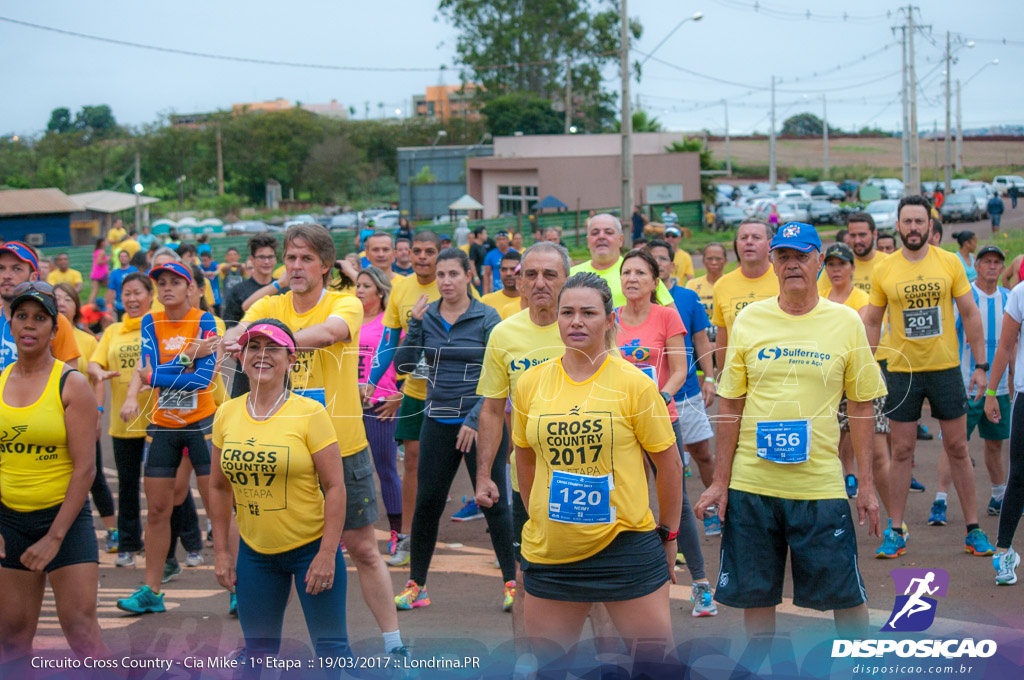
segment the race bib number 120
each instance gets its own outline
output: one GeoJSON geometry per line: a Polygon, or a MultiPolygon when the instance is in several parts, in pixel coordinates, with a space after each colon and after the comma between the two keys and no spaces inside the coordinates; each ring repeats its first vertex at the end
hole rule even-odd
{"type": "Polygon", "coordinates": [[[555,470],[552,474],[549,497],[549,519],[558,522],[577,524],[610,524],[616,520],[616,510],[610,504],[610,491],[615,487],[611,474],[596,476],[583,475],[555,470]]]}

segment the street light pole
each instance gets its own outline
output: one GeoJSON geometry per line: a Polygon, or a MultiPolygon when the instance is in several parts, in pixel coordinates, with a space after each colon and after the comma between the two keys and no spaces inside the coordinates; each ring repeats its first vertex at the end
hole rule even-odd
{"type": "Polygon", "coordinates": [[[951,50],[951,34],[947,30],[946,43],[946,63],[945,86],[945,136],[944,140],[945,154],[945,164],[944,187],[947,192],[951,186],[952,176],[951,119],[951,67],[952,63],[951,50]]]}
{"type": "Polygon", "coordinates": [[[732,175],[731,157],[730,148],[730,142],[727,100],[723,99],[722,102],[724,109],[725,135],[726,168],[726,172],[728,176],[732,175]]]}
{"type": "Polygon", "coordinates": [[[771,103],[770,116],[769,161],[769,182],[771,190],[775,190],[777,181],[776,158],[776,147],[775,128],[776,124],[775,111],[775,76],[771,76],[771,103]]]}
{"type": "Polygon", "coordinates": [[[621,164],[622,176],[620,217],[623,224],[632,217],[633,189],[632,126],[632,118],[630,88],[629,45],[629,22],[627,10],[627,0],[620,0],[621,27],[620,44],[621,92],[621,164]]]}
{"type": "Polygon", "coordinates": [[[823,138],[824,148],[823,171],[823,178],[827,180],[830,168],[829,163],[829,142],[828,133],[827,110],[826,94],[822,94],[823,112],[823,138]]]}
{"type": "Polygon", "coordinates": [[[955,157],[956,173],[963,173],[962,138],[963,136],[961,110],[961,82],[958,78],[956,82],[956,138],[955,157]]]}
{"type": "Polygon", "coordinates": [[[141,184],[140,163],[140,155],[137,151],[135,155],[135,171],[134,176],[135,182],[133,186],[135,197],[135,206],[134,225],[135,231],[137,234],[140,230],[141,219],[140,210],[141,205],[140,200],[140,192],[139,188],[141,184]]]}

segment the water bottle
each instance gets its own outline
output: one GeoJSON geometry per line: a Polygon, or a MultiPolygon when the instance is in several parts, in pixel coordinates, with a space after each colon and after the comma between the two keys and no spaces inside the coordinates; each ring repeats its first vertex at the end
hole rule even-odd
{"type": "Polygon", "coordinates": [[[718,505],[711,505],[706,508],[704,512],[703,523],[706,536],[715,536],[720,535],[722,531],[721,524],[718,514],[718,505]]]}

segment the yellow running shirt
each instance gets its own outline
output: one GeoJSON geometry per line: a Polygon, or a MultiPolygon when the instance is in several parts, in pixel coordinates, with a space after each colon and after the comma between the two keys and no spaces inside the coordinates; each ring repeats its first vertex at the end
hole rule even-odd
{"type": "Polygon", "coordinates": [[[886,394],[886,388],[870,350],[861,318],[852,309],[821,298],[813,310],[802,316],[789,315],[779,308],[777,296],[749,305],[731,331],[725,366],[719,380],[718,391],[723,398],[745,398],[738,443],[733,462],[730,488],[754,494],[799,500],[846,499],[841,465],[838,456],[839,428],[836,410],[844,389],[851,400],[865,402],[886,394]],[[786,463],[769,460],[775,450],[768,447],[781,436],[784,445],[799,426],[810,429],[809,442],[804,435],[806,461],[786,463]]]}
{"type": "Polygon", "coordinates": [[[711,320],[713,325],[726,328],[730,346],[732,342],[732,327],[738,313],[748,305],[759,300],[778,295],[779,291],[778,280],[771,265],[768,270],[757,279],[750,279],[743,275],[742,270],[738,268],[722,276],[715,284],[713,295],[713,316],[711,320]]]}
{"type": "MultiPolygon", "coordinates": [[[[869,303],[869,295],[864,291],[855,287],[851,289],[851,293],[842,304],[858,312],[863,307],[869,303]]],[[[827,294],[820,296],[827,299],[827,294]]]]}
{"type": "Polygon", "coordinates": [[[324,322],[330,317],[338,317],[345,321],[350,331],[349,341],[336,343],[328,347],[299,352],[291,376],[292,388],[324,405],[334,425],[342,458],[357,453],[368,446],[362,419],[362,404],[358,389],[359,337],[363,314],[362,303],[353,295],[325,289],[318,305],[304,314],[295,313],[292,292],[262,298],[250,307],[241,321],[249,324],[261,318],[275,318],[286,324],[294,333],[324,322]]]}
{"type": "Polygon", "coordinates": [[[58,269],[54,268],[49,273],[46,281],[52,285],[57,285],[61,283],[67,283],[77,288],[83,284],[83,278],[81,273],[75,269],[69,268],[65,273],[58,269]]]}
{"type": "Polygon", "coordinates": [[[521,311],[521,297],[517,297],[511,298],[504,294],[503,290],[499,290],[481,297],[481,302],[497,310],[503,321],[507,319],[521,311]]]}
{"type": "MultiPolygon", "coordinates": [[[[571,268],[570,273],[572,275],[582,272],[595,273],[607,282],[612,292],[613,306],[617,308],[625,305],[627,301],[621,289],[621,276],[620,271],[623,260],[621,255],[617,262],[609,268],[602,270],[593,269],[592,261],[587,261],[571,268]]],[[[674,298],[659,278],[656,291],[658,303],[662,305],[674,305],[674,298]]]]}
{"type": "Polygon", "coordinates": [[[105,370],[118,371],[119,375],[108,380],[111,388],[111,402],[108,435],[120,438],[140,438],[146,436],[146,428],[150,422],[154,390],[144,390],[139,394],[140,414],[133,423],[125,423],[118,415],[122,406],[141,352],[141,318],[135,319],[125,315],[124,321],[115,323],[108,327],[101,337],[96,349],[88,359],[105,370]]]}
{"type": "Polygon", "coordinates": [[[685,283],[685,287],[696,292],[704,307],[709,320],[713,317],[713,293],[715,284],[708,281],[707,276],[703,275],[685,283]]]}
{"type": "Polygon", "coordinates": [[[96,337],[85,331],[75,327],[73,330],[75,338],[76,344],[80,352],[76,366],[77,370],[88,378],[87,368],[89,360],[98,345],[96,337]]]}
{"type": "Polygon", "coordinates": [[[59,386],[65,363],[54,360],[54,365],[42,393],[36,402],[26,407],[8,407],[3,397],[13,364],[7,367],[0,376],[0,501],[7,507],[18,512],[30,512],[52,507],[63,502],[74,467],[69,453],[64,411],[59,386]]]}
{"type": "Polygon", "coordinates": [[[265,554],[281,553],[308,544],[322,536],[324,524],[324,498],[312,456],[338,440],[331,420],[321,403],[291,393],[279,411],[266,421],[257,421],[250,416],[246,407],[247,394],[228,401],[218,410],[213,427],[213,442],[220,450],[218,465],[232,486],[239,532],[247,544],[257,552],[265,554]]]}
{"type": "MultiPolygon", "coordinates": [[[[871,259],[864,261],[855,258],[854,263],[854,269],[852,278],[854,288],[862,290],[869,295],[871,291],[871,276],[875,266],[884,260],[889,255],[873,249],[871,259]]],[[[823,271],[818,281],[819,294],[826,297],[831,288],[831,284],[826,274],[823,271]]]]}
{"type": "MultiPolygon", "coordinates": [[[[522,310],[496,326],[492,331],[485,352],[481,374],[477,387],[477,394],[486,398],[510,398],[514,395],[517,382],[527,369],[563,355],[565,351],[560,335],[557,321],[544,327],[533,324],[528,310],[522,310]]],[[[514,449],[510,455],[512,489],[518,492],[519,486],[516,474],[514,449]]]]}
{"type": "Polygon", "coordinates": [[[683,284],[687,282],[687,275],[692,279],[695,275],[691,254],[680,248],[676,252],[674,258],[675,269],[672,275],[677,279],[677,283],[683,284]]]}
{"type": "Polygon", "coordinates": [[[654,382],[623,358],[609,353],[604,363],[590,379],[578,384],[566,375],[558,358],[528,370],[515,384],[512,439],[517,446],[532,448],[536,455],[535,473],[528,509],[529,518],[522,533],[522,554],[529,561],[542,564],[564,564],[583,560],[603,550],[622,531],[652,531],[656,526],[649,505],[647,480],[643,464],[643,451],[662,452],[675,443],[675,435],[666,406],[654,382]],[[582,512],[589,521],[565,520],[565,513],[582,512]]]}
{"type": "Polygon", "coordinates": [[[909,262],[904,256],[901,248],[874,267],[870,303],[882,307],[888,306],[891,329],[887,352],[888,370],[893,372],[938,371],[959,366],[959,348],[955,330],[954,298],[970,293],[971,289],[963,266],[956,255],[929,245],[927,254],[920,262],[909,262]]]}

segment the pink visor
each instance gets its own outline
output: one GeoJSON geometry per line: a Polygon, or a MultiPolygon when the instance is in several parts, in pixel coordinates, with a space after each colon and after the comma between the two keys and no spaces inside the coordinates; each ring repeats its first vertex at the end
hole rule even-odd
{"type": "Polygon", "coordinates": [[[269,324],[264,323],[251,326],[240,336],[238,343],[243,347],[247,344],[249,340],[255,336],[260,335],[267,337],[274,343],[286,348],[291,352],[295,352],[295,348],[294,343],[287,333],[279,327],[269,324]]]}

